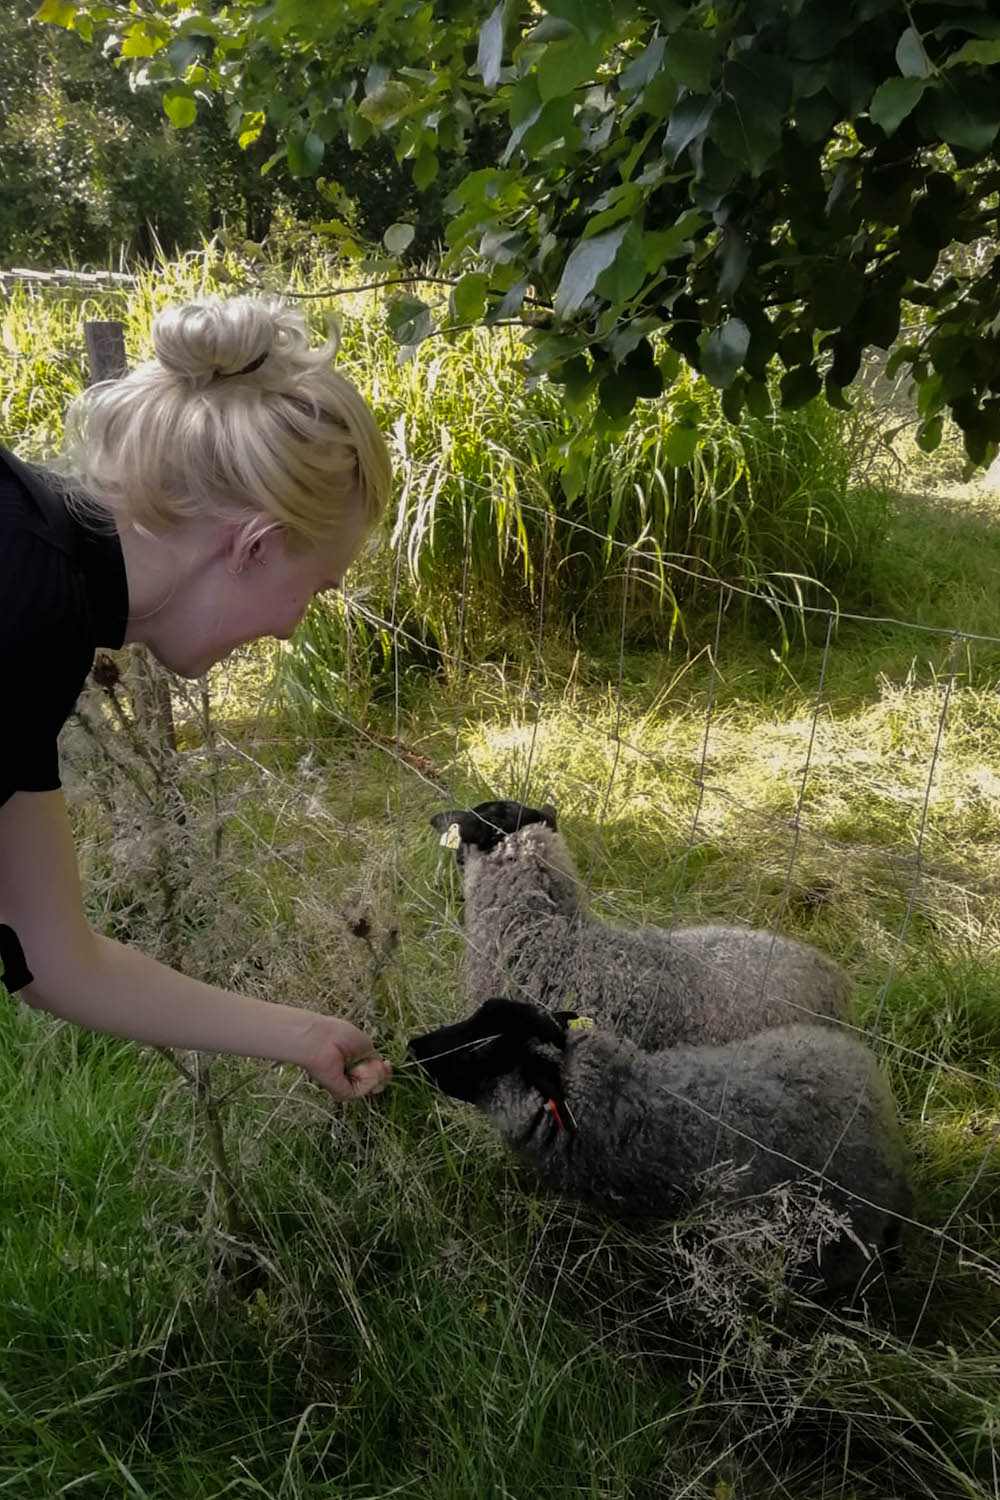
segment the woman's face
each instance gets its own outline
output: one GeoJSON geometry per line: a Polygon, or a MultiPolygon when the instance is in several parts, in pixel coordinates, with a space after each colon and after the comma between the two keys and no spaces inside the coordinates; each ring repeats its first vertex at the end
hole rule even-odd
{"type": "Polygon", "coordinates": [[[265,637],[289,638],[301,622],[314,596],[339,585],[360,548],[366,528],[359,507],[356,515],[346,517],[335,540],[321,546],[289,547],[284,530],[278,526],[248,544],[234,540],[231,548],[222,550],[217,564],[207,572],[183,607],[172,612],[168,626],[151,645],[162,663],[183,677],[197,677],[241,646],[265,637]]]}

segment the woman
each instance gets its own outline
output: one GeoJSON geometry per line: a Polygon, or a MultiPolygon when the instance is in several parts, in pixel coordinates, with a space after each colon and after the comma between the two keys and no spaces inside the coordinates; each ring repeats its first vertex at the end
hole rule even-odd
{"type": "Polygon", "coordinates": [[[203,300],[160,313],[153,325],[155,357],[121,379],[94,387],[75,402],[68,419],[69,485],[0,451],[0,944],[5,981],[30,1003],[74,1022],[144,1042],[296,1062],[340,1100],[378,1090],[390,1072],[366,1035],[344,1020],[233,994],[179,974],[141,953],[94,933],[86,922],[68,814],[60,789],[56,740],[92,665],[96,648],[141,641],[165,667],[185,677],[199,676],[238,646],[265,636],[290,637],[315,594],[337,586],[386,503],[391,478],[388,451],[372,414],[354,387],[332,369],[332,350],[310,351],[303,317],[271,300],[203,300]]]}

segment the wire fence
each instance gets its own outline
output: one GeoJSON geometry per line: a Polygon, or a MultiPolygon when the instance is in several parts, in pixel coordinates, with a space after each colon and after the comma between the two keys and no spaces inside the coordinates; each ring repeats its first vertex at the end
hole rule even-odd
{"type": "MultiPolygon", "coordinates": [[[[712,576],[681,558],[658,559],[667,574],[717,594],[712,643],[706,649],[708,680],[694,755],[681,762],[630,734],[625,669],[634,573],[642,570],[648,538],[612,539],[567,515],[520,500],[518,509],[538,520],[547,540],[555,531],[601,541],[619,559],[622,584],[615,667],[606,680],[607,716],[580,710],[567,691],[570,679],[547,660],[548,545],[540,549],[533,659],[517,671],[466,655],[466,624],[474,587],[467,511],[455,650],[428,643],[407,630],[399,615],[400,587],[416,551],[412,529],[423,522],[402,505],[392,535],[391,606],[385,615],[349,594],[343,598],[345,629],[376,626],[390,640],[392,729],[388,736],[352,716],[335,697],[312,691],[315,703],[350,735],[393,763],[394,783],[386,805],[388,882],[407,907],[460,946],[470,941],[459,917],[431,884],[413,877],[400,853],[426,819],[426,800],[469,808],[465,791],[481,779],[470,750],[476,722],[468,710],[477,683],[487,683],[518,711],[525,731],[522,759],[511,768],[511,784],[489,788],[488,795],[541,803],[547,790],[539,743],[552,713],[599,750],[605,779],[592,793],[585,819],[587,855],[578,862],[580,894],[601,917],[629,929],[651,914],[617,892],[614,879],[598,880],[613,802],[626,758],[687,791],[686,822],[676,811],[663,846],[674,872],[668,908],[653,916],[670,933],[684,920],[683,897],[697,879],[695,855],[704,835],[711,843],[728,814],[774,853],[778,871],[777,893],[770,910],[771,954],[783,930],[804,853],[841,880],[892,881],[901,898],[897,924],[886,940],[877,995],[866,1021],[838,1022],[890,1064],[973,1085],[995,1099],[999,1080],[988,1068],[969,1068],[891,1034],[892,992],[905,954],[912,948],[914,918],[946,902],[966,905],[966,931],[985,943],[998,938],[995,892],[969,890],[954,867],[928,858],[929,814],[942,770],[964,658],[979,645],[1000,646],[1000,636],[938,627],[891,616],[850,613],[795,597],[794,607],[821,623],[823,641],[790,809],[752,800],[715,763],[713,751],[719,732],[719,684],[725,669],[722,622],[734,598],[771,606],[774,598],[741,582],[712,576]],[[949,663],[934,689],[936,707],[924,756],[922,779],[906,805],[909,847],[877,847],[835,835],[811,822],[809,793],[823,731],[833,720],[827,685],[840,625],[849,621],[862,627],[913,632],[941,643],[949,663]],[[405,743],[403,707],[403,647],[416,643],[446,670],[451,692],[451,761],[438,766],[405,743]]],[[[270,800],[290,811],[319,848],[353,848],[360,868],[371,854],[369,835],[355,832],[356,788],[347,775],[346,808],[335,813],[313,779],[290,775],[225,728],[225,712],[174,682],[174,701],[212,721],[210,755],[230,757],[270,800]]],[[[946,1249],[993,1282],[1000,1281],[1000,1257],[970,1246],[963,1215],[993,1163],[1000,1113],[985,1126],[982,1153],[962,1192],[940,1223],[916,1215],[908,1223],[939,1247],[926,1295],[929,1300],[946,1249]]],[[[245,846],[258,851],[261,859],[286,861],[291,879],[301,879],[301,868],[239,808],[228,812],[245,846]]],[[[785,1156],[791,1168],[822,1185],[835,1179],[835,1149],[821,1172],[799,1160],[792,1141],[785,1156]]],[[[725,1117],[726,1079],[715,1123],[760,1149],[771,1149],[725,1117]]],[[[0,286],[34,273],[0,271],[0,286]]],[[[802,1020],[817,1019],[808,997],[801,998],[802,1020]]],[[[124,285],[128,278],[108,273],[106,285],[124,285]]],[[[456,482],[474,492],[476,483],[456,475],[456,482]]],[[[74,276],[71,284],[88,285],[93,278],[74,276]]],[[[767,985],[770,959],[757,987],[767,985]]],[[[749,901],[743,920],[755,920],[749,901]]],[[[204,766],[207,751],[192,752],[204,766]]],[[[454,1014],[464,1005],[456,994],[454,1014]]]]}
{"type": "MultiPolygon", "coordinates": [[[[587,854],[577,878],[582,898],[590,897],[603,918],[634,928],[638,912],[610,888],[594,891],[599,852],[624,753],[687,784],[693,805],[687,830],[679,833],[669,854],[678,869],[671,909],[660,918],[669,932],[681,925],[680,895],[711,804],[721,802],[754,830],[786,849],[771,924],[774,951],[806,844],[815,858],[839,867],[877,855],[880,870],[892,872],[903,904],[868,1021],[836,1023],[874,1049],[883,1060],[972,1084],[995,1097],[999,1085],[994,1073],[952,1063],[935,1052],[897,1040],[886,1025],[902,956],[913,947],[912,925],[928,887],[963,894],[961,880],[927,862],[928,814],[939,781],[962,658],[972,642],[1000,643],[1000,639],[885,617],[847,616],[833,608],[813,611],[826,621],[815,688],[792,808],[779,814],[734,792],[711,766],[711,747],[717,719],[717,686],[723,669],[722,624],[727,602],[734,594],[763,598],[736,584],[699,577],[700,584],[718,589],[715,634],[708,652],[709,677],[695,766],[671,764],[623,731],[628,706],[624,680],[630,590],[623,587],[616,670],[607,683],[611,709],[605,724],[560,699],[558,675],[546,668],[546,581],[544,567],[539,581],[534,661],[505,687],[520,708],[527,731],[517,785],[484,789],[483,794],[537,803],[544,800],[544,767],[539,765],[539,742],[550,708],[571,721],[580,735],[603,747],[607,776],[587,820],[587,854]],[[820,730],[830,709],[825,689],[839,622],[845,619],[930,633],[948,647],[948,668],[934,690],[937,702],[918,795],[910,798],[910,850],[872,849],[810,826],[808,793],[820,730]]],[[[468,809],[462,790],[478,779],[469,762],[469,736],[475,725],[466,715],[466,695],[477,679],[497,682],[497,667],[442,648],[429,648],[447,668],[454,694],[450,763],[437,767],[407,746],[402,714],[401,645],[412,638],[396,618],[399,583],[408,559],[408,528],[401,522],[394,533],[393,606],[388,616],[376,615],[362,599],[344,598],[346,629],[355,621],[377,624],[392,641],[392,734],[383,736],[344,712],[333,697],[313,696],[325,713],[394,766],[394,787],[386,812],[391,886],[410,913],[420,913],[439,932],[468,945],[469,933],[433,887],[413,878],[398,855],[417,827],[426,825],[427,801],[468,809]]],[[[948,1250],[966,1269],[1000,1280],[1000,1257],[970,1245],[962,1215],[991,1167],[1000,1126],[1000,1114],[984,1128],[982,1153],[961,1194],[941,1223],[916,1215],[907,1224],[939,1246],[937,1265],[948,1250]]],[[[364,858],[370,836],[352,830],[353,812],[333,814],[312,788],[263,764],[233,737],[220,733],[220,744],[260,778],[270,795],[297,809],[319,839],[348,840],[364,858]]],[[[821,1172],[800,1160],[791,1141],[784,1156],[793,1170],[821,1185],[836,1183],[835,1147],[821,1172]]],[[[725,1091],[714,1122],[759,1149],[773,1150],[725,1115],[725,1091]]],[[[463,619],[469,603],[470,573],[467,556],[459,611],[463,619]]],[[[547,514],[546,525],[587,530],[566,516],[547,514]]],[[[626,580],[633,547],[617,541],[626,580]]],[[[817,1018],[805,995],[800,1008],[805,1023],[817,1018]]],[[[863,1101],[860,1093],[840,1136],[845,1135],[863,1101]]],[[[841,1180],[839,1189],[860,1202],[869,1201],[841,1180]]],[[[454,1016],[465,1003],[455,994],[454,1016]]],[[[964,892],[974,905],[980,893],[964,892]]]]}

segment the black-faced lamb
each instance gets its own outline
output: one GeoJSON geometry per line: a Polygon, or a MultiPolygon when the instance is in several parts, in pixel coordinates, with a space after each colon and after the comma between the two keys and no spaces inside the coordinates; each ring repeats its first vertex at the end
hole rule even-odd
{"type": "Polygon", "coordinates": [[[440,812],[430,819],[443,843],[454,850],[463,880],[466,993],[474,1005],[485,995],[506,994],[553,1010],[583,1006],[596,1021],[650,1050],[677,1044],[726,1043],[785,1023],[828,1023],[849,1019],[850,989],[845,973],[819,951],[770,931],[727,925],[627,930],[601,921],[587,911],[582,883],[549,805],[536,810],[513,801],[493,801],[471,809],[440,812]]]}
{"type": "Polygon", "coordinates": [[[714,1189],[734,1204],[786,1183],[815,1183],[817,1195],[850,1225],[828,1242],[810,1236],[800,1274],[819,1277],[833,1290],[852,1288],[886,1256],[890,1261],[912,1201],[892,1098],[871,1054],[853,1037],[835,1028],[791,1024],[720,1046],[679,1046],[651,1054],[598,1028],[582,1029],[569,1013],[554,1014],[521,1001],[488,1000],[467,1020],[413,1038],[409,1049],[428,1077],[447,1094],[475,1105],[546,1182],[622,1216],[672,1218],[713,1184],[712,1168],[736,1167],[714,1174],[714,1189]]]}

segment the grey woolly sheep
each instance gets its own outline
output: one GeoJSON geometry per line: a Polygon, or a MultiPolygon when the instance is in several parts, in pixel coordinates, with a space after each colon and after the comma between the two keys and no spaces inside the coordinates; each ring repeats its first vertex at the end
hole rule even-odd
{"type": "Polygon", "coordinates": [[[589,1016],[649,1050],[685,1043],[724,1043],[790,1022],[826,1023],[849,1019],[849,984],[843,972],[820,952],[770,931],[725,925],[627,930],[603,922],[586,912],[581,883],[550,806],[534,809],[509,800],[433,815],[431,824],[454,851],[463,875],[466,992],[473,1005],[485,995],[506,993],[553,1010],[585,1003],[589,1016]]]}
{"type": "Polygon", "coordinates": [[[826,1243],[810,1235],[804,1272],[837,1291],[855,1287],[877,1256],[890,1260],[911,1201],[893,1101],[873,1058],[857,1040],[834,1028],[788,1024],[724,1046],[682,1046],[651,1054],[600,1029],[575,1029],[570,1013],[552,1014],[523,1002],[499,999],[486,1002],[467,1020],[412,1039],[409,1049],[429,1078],[449,1094],[474,1104],[546,1182],[622,1216],[672,1217],[703,1193],[714,1168],[735,1167],[716,1176],[715,1191],[734,1204],[786,1183],[816,1182],[817,1196],[843,1218],[850,1228],[826,1243]]]}

